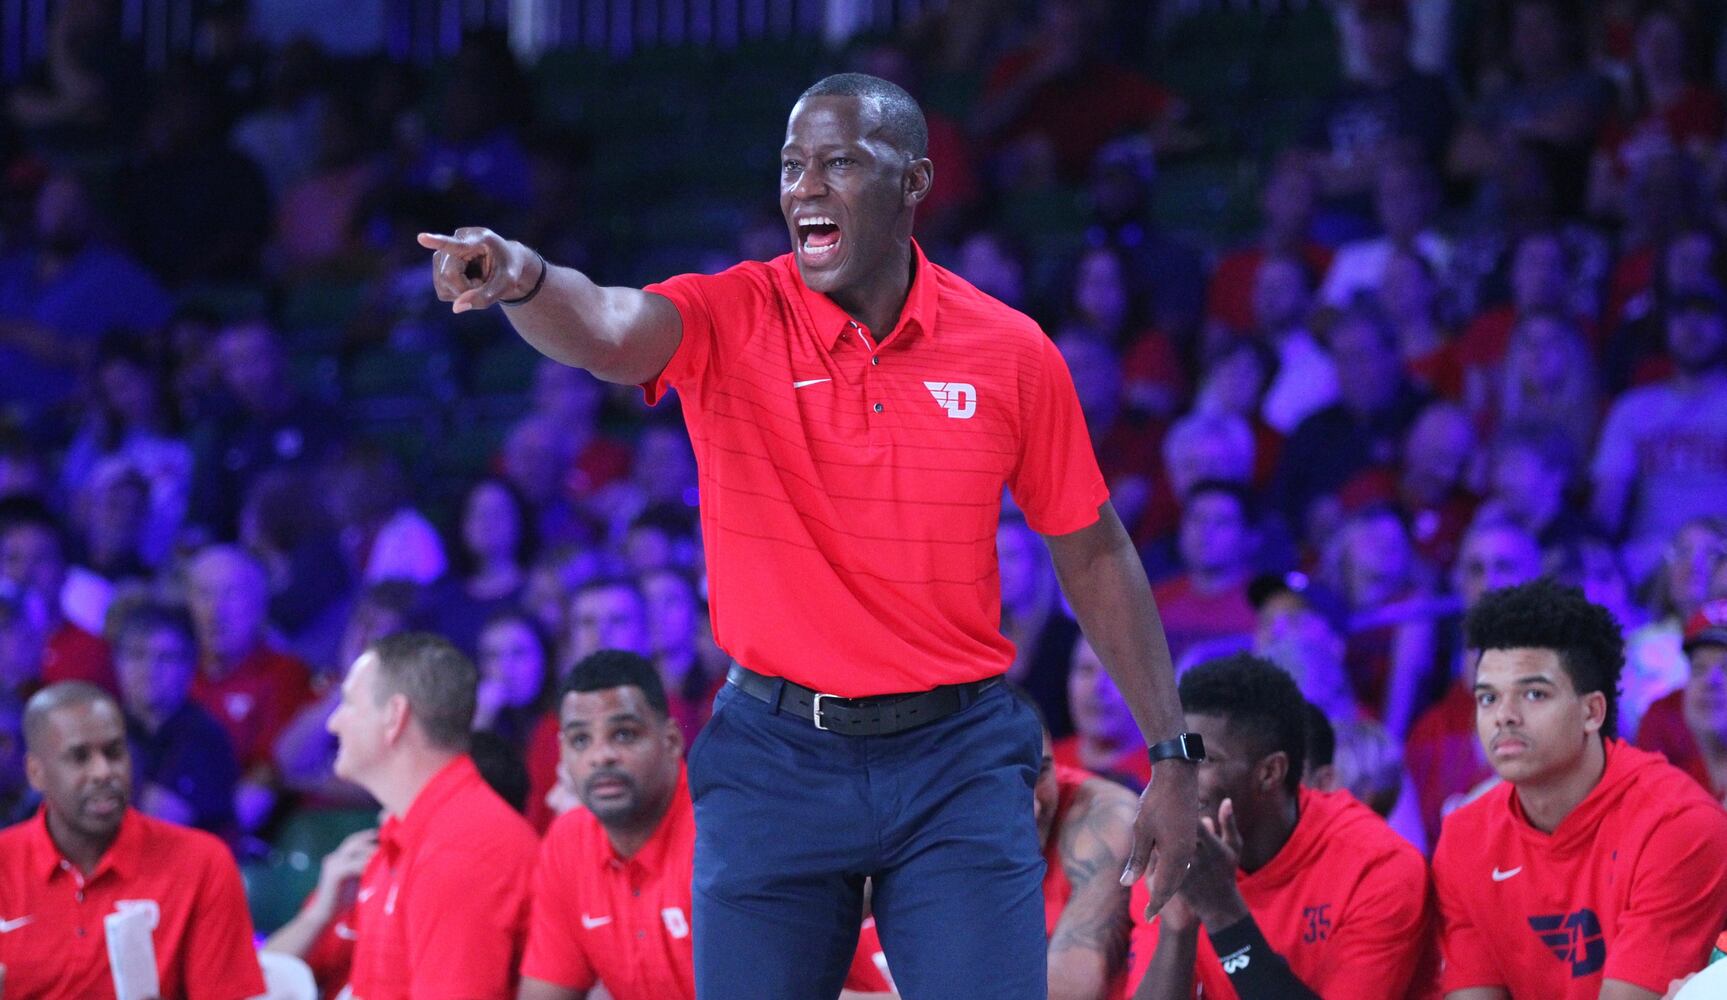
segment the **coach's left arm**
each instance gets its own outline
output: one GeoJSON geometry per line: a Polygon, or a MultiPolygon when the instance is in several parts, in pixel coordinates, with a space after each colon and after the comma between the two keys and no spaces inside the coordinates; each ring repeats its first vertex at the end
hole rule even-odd
{"type": "MultiPolygon", "coordinates": [[[[1116,683],[1149,745],[1177,736],[1184,727],[1168,645],[1142,563],[1112,504],[1105,500],[1094,524],[1064,535],[1044,535],[1064,591],[1087,638],[1116,683]]],[[[1150,910],[1155,913],[1177,890],[1193,856],[1198,813],[1195,764],[1171,758],[1154,764],[1152,781],[1141,796],[1134,826],[1134,844],[1121,879],[1125,885],[1149,873],[1150,910]]]]}

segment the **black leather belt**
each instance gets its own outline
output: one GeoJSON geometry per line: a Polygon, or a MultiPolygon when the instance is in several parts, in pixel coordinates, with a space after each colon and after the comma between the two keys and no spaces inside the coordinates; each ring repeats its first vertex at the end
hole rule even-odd
{"type": "Polygon", "coordinates": [[[888,735],[906,731],[938,720],[968,707],[981,694],[1000,682],[999,678],[942,686],[921,693],[888,695],[851,699],[819,692],[792,682],[761,674],[735,664],[728,671],[728,681],[748,695],[813,724],[817,729],[853,736],[888,735]]]}

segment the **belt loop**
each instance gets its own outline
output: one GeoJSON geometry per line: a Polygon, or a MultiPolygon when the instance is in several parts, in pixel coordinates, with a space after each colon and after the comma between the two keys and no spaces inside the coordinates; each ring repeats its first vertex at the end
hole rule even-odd
{"type": "Polygon", "coordinates": [[[787,682],[782,676],[778,678],[772,678],[772,689],[769,701],[771,714],[781,714],[782,710],[781,706],[787,682]]]}

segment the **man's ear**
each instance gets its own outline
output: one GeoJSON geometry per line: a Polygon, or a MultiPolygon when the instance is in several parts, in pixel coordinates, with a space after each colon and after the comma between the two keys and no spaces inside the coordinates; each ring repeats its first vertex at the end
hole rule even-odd
{"type": "Polygon", "coordinates": [[[411,714],[410,707],[405,694],[397,693],[388,697],[383,706],[384,737],[386,745],[393,746],[397,744],[405,733],[411,714]]]}
{"type": "Polygon", "coordinates": [[[39,793],[45,794],[45,778],[43,774],[43,766],[40,760],[35,754],[27,752],[24,758],[25,773],[28,784],[34,790],[39,793]]]}
{"type": "Polygon", "coordinates": [[[1607,708],[1607,701],[1605,693],[1598,691],[1592,691],[1582,695],[1582,702],[1584,710],[1584,727],[1586,732],[1591,734],[1600,732],[1605,723],[1607,708]]]}
{"type": "Polygon", "coordinates": [[[1257,792],[1264,793],[1283,785],[1289,770],[1289,757],[1284,751],[1277,751],[1262,757],[1256,767],[1254,776],[1257,792]]]}
{"type": "Polygon", "coordinates": [[[912,160],[903,175],[903,190],[905,202],[908,207],[915,207],[927,197],[933,185],[934,170],[932,161],[926,157],[912,160]]]}

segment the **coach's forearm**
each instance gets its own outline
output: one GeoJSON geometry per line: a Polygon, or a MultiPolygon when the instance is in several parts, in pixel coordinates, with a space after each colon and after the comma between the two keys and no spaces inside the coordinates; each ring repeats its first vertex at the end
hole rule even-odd
{"type": "Polygon", "coordinates": [[[1196,926],[1183,931],[1176,931],[1166,927],[1159,933],[1157,945],[1145,974],[1133,996],[1133,1000],[1189,1000],[1193,992],[1193,976],[1197,954],[1198,931],[1196,926]]]}
{"type": "Polygon", "coordinates": [[[1067,535],[1046,537],[1061,585],[1088,640],[1111,675],[1149,743],[1171,738],[1182,730],[1183,724],[1168,645],[1141,561],[1111,503],[1104,502],[1094,525],[1067,535]]]}
{"type": "Polygon", "coordinates": [[[656,377],[671,358],[681,338],[682,323],[676,307],[664,297],[633,288],[601,286],[574,269],[549,264],[540,290],[528,302],[502,309],[518,333],[539,352],[562,363],[585,369],[603,380],[623,384],[640,384],[656,377]]]}

